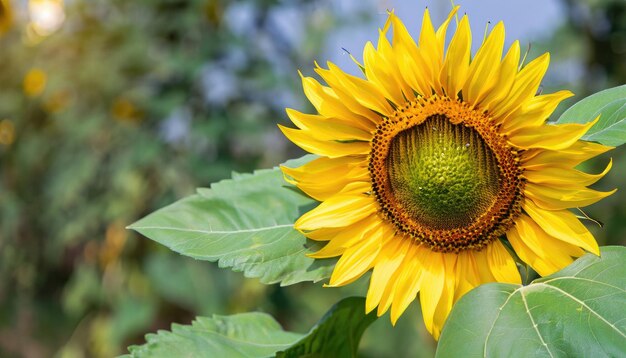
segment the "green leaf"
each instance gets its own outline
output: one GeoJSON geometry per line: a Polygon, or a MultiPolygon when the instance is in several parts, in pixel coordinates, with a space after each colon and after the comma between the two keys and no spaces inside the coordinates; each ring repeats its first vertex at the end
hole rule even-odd
{"type": "Polygon", "coordinates": [[[259,312],[239,314],[228,316],[199,317],[189,326],[173,324],[172,331],[160,331],[156,334],[146,334],[147,344],[129,347],[130,357],[267,357],[275,354],[279,357],[326,356],[355,357],[360,339],[364,331],[376,318],[375,314],[365,315],[364,298],[351,297],[345,299],[334,305],[308,334],[300,334],[284,331],[271,316],[259,312]]]}
{"type": "Polygon", "coordinates": [[[618,146],[626,143],[626,84],[596,93],[582,100],[571,107],[557,120],[557,123],[586,123],[601,115],[600,119],[581,139],[592,141],[611,146],[618,146]]]}
{"type": "Polygon", "coordinates": [[[307,357],[356,357],[360,338],[368,326],[377,319],[374,311],[365,316],[364,298],[358,297],[352,297],[345,299],[334,305],[307,335],[298,342],[285,351],[278,352],[276,356],[280,358],[307,357]]]}
{"type": "MultiPolygon", "coordinates": [[[[308,240],[293,227],[294,220],[317,203],[285,182],[279,168],[260,170],[252,174],[234,174],[232,179],[213,184],[210,189],[199,189],[198,193],[157,211],[140,220],[129,227],[179,253],[198,259],[218,262],[220,267],[231,267],[236,271],[242,271],[246,277],[258,277],[264,283],[280,283],[286,285],[304,281],[317,281],[330,277],[336,259],[314,260],[305,254],[318,250],[322,244],[308,240]]],[[[287,161],[286,166],[298,166],[313,157],[308,156],[295,161],[287,161]]]]}
{"type": "Polygon", "coordinates": [[[190,325],[172,325],[172,331],[160,331],[156,334],[150,334],[146,335],[147,344],[129,347],[130,357],[266,357],[275,354],[278,350],[285,349],[301,339],[303,335],[284,331],[278,323],[268,314],[257,312],[227,316],[199,317],[190,325]]]}
{"type": "Polygon", "coordinates": [[[609,357],[626,356],[626,248],[613,246],[601,248],[601,258],[588,253],[558,273],[533,281],[529,286],[506,284],[486,284],[472,290],[458,301],[451,313],[441,335],[437,352],[437,357],[562,357],[566,356],[595,357],[609,357]]]}

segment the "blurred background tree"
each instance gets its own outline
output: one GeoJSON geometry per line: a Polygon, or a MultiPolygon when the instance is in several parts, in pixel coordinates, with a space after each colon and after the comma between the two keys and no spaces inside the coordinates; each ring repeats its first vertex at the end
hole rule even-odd
{"type": "MultiPolygon", "coordinates": [[[[366,282],[343,289],[322,289],[320,285],[306,284],[283,288],[264,285],[213,265],[184,258],[126,230],[125,225],[233,172],[272,166],[302,153],[287,143],[275,126],[286,121],[284,107],[306,108],[296,69],[311,69],[314,57],[322,60],[330,32],[353,29],[366,22],[383,26],[373,4],[353,8],[359,11],[339,11],[334,1],[222,0],[147,0],[125,1],[0,0],[0,277],[0,357],[107,357],[123,353],[129,344],[143,342],[143,334],[178,323],[189,323],[194,316],[261,310],[273,314],[288,330],[305,331],[340,297],[364,293],[366,282]]],[[[566,21],[532,51],[548,49],[557,55],[546,87],[577,87],[579,95],[626,82],[626,22],[623,1],[562,1],[566,21]]],[[[416,317],[419,312],[415,304],[392,331],[388,318],[377,321],[362,340],[363,353],[373,357],[393,352],[401,356],[432,356],[435,345],[416,317]]],[[[626,201],[623,191],[604,206],[590,208],[591,215],[607,221],[607,230],[598,231],[603,244],[624,244],[626,209],[620,204],[626,201]]],[[[602,186],[618,187],[626,169],[625,155],[613,152],[617,167],[602,186]]]]}

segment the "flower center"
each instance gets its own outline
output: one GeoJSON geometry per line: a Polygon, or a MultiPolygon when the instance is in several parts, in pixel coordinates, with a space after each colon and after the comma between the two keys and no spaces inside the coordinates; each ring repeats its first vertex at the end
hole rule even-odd
{"type": "Polygon", "coordinates": [[[391,191],[398,203],[414,220],[434,229],[449,229],[460,228],[469,225],[491,206],[496,199],[499,189],[499,175],[496,158],[477,132],[471,128],[458,124],[452,124],[445,116],[435,115],[426,119],[423,123],[398,133],[391,141],[386,163],[391,191]]]}
{"type": "Polygon", "coordinates": [[[394,224],[399,231],[439,252],[457,252],[468,249],[479,250],[505,233],[521,211],[521,202],[524,182],[521,176],[518,154],[499,133],[486,113],[480,112],[459,101],[434,96],[428,99],[420,99],[398,109],[394,115],[384,119],[377,129],[373,139],[369,166],[373,191],[379,204],[381,214],[394,224]]]}

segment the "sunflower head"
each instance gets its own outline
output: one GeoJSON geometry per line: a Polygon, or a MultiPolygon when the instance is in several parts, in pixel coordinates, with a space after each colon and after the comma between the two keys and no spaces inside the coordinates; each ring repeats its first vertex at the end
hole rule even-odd
{"type": "Polygon", "coordinates": [[[446,32],[459,7],[455,7],[436,31],[426,9],[418,42],[413,41],[402,22],[391,12],[376,45],[366,43],[361,66],[366,78],[349,75],[333,64],[315,69],[326,85],[310,77],[302,77],[304,90],[318,114],[306,114],[290,109],[287,113],[298,129],[280,127],[284,134],[300,147],[320,157],[299,168],[282,167],[286,179],[322,204],[300,217],[295,226],[313,240],[328,242],[313,258],[340,257],[330,279],[330,287],[351,283],[371,269],[372,273],[365,306],[368,312],[376,308],[379,316],[391,308],[391,319],[394,323],[419,293],[425,324],[434,337],[438,336],[453,303],[469,290],[485,282],[522,282],[511,251],[543,276],[562,268],[587,251],[598,254],[598,246],[591,234],[568,209],[589,205],[611,194],[587,188],[610,170],[610,163],[602,174],[588,174],[574,169],[578,164],[611,148],[579,140],[594,123],[554,125],[545,122],[560,102],[572,95],[570,91],[536,94],[549,62],[548,53],[521,66],[519,41],[504,52],[504,24],[496,24],[473,57],[470,53],[472,36],[467,15],[456,21],[456,30],[447,45],[446,32]]]}
{"type": "Polygon", "coordinates": [[[434,251],[453,252],[470,249],[479,249],[505,233],[512,223],[512,219],[520,210],[521,190],[523,184],[517,151],[509,146],[504,139],[489,123],[488,117],[468,107],[465,103],[434,95],[426,101],[418,98],[380,123],[372,139],[372,150],[368,169],[372,177],[372,188],[383,215],[405,234],[427,245],[434,251]]]}

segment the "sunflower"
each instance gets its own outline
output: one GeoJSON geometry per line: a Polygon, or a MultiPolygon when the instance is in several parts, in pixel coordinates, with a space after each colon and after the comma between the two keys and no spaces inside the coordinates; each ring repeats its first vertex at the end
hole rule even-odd
{"type": "Polygon", "coordinates": [[[320,157],[298,168],[282,167],[285,178],[321,204],[298,219],[294,226],[312,240],[328,241],[312,258],[339,257],[328,286],[344,286],[372,270],[366,301],[366,312],[376,309],[379,316],[389,310],[394,324],[419,293],[425,326],[437,340],[453,304],[467,291],[485,282],[522,283],[514,255],[545,276],[566,266],[586,251],[599,255],[599,248],[593,236],[569,209],[583,207],[614,193],[597,191],[587,188],[610,171],[611,162],[601,174],[592,175],[575,169],[580,163],[612,148],[580,139],[597,120],[584,124],[551,124],[545,122],[560,102],[573,94],[566,90],[548,94],[536,94],[549,62],[548,52],[523,66],[520,62],[520,44],[516,40],[503,56],[505,29],[501,22],[492,29],[473,58],[470,54],[472,36],[467,15],[461,18],[446,50],[446,30],[458,10],[456,6],[436,31],[427,9],[424,13],[419,41],[416,45],[399,18],[391,12],[376,45],[366,43],[361,67],[366,79],[349,75],[330,62],[326,70],[316,64],[315,72],[327,83],[323,85],[312,77],[302,77],[304,92],[319,114],[305,114],[289,108],[286,113],[298,129],[280,128],[293,143],[320,157]],[[390,27],[394,30],[391,42],[386,38],[390,27]]]}

